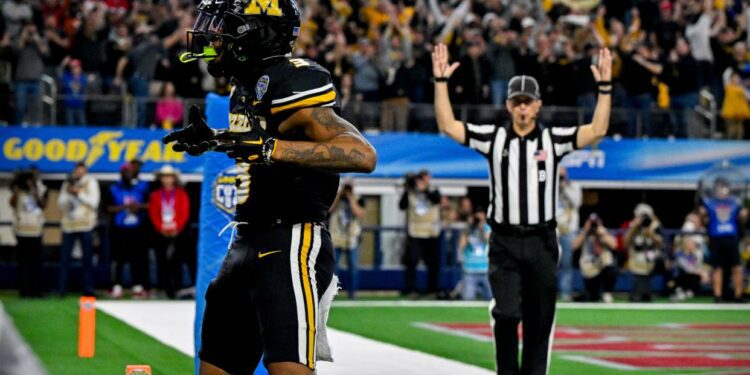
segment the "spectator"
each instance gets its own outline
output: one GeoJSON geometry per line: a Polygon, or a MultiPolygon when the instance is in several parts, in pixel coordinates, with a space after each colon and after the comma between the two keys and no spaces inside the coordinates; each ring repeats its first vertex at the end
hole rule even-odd
{"type": "Polygon", "coordinates": [[[427,294],[437,293],[439,288],[440,254],[440,236],[441,232],[440,213],[441,196],[439,191],[430,186],[431,177],[428,171],[424,170],[417,175],[407,175],[404,191],[400,199],[399,208],[406,211],[407,233],[407,239],[406,250],[403,258],[405,267],[405,282],[403,294],[413,297],[417,289],[416,282],[416,268],[420,258],[425,262],[428,272],[427,294]]]}
{"type": "Polygon", "coordinates": [[[85,17],[81,21],[81,26],[77,31],[74,36],[71,43],[71,57],[80,60],[82,64],[82,69],[85,74],[97,76],[104,63],[104,54],[101,52],[105,50],[106,37],[105,30],[97,10],[93,10],[85,17]]]}
{"type": "Polygon", "coordinates": [[[128,86],[136,101],[137,113],[137,125],[144,128],[147,124],[147,102],[149,94],[149,84],[154,78],[156,72],[157,66],[165,56],[162,43],[157,36],[149,31],[147,26],[142,26],[140,34],[136,34],[136,41],[133,48],[122,58],[118,62],[114,84],[117,85],[121,84],[126,66],[130,67],[132,74],[128,80],[128,86]]]}
{"type": "Polygon", "coordinates": [[[351,58],[354,67],[353,84],[355,100],[362,102],[374,102],[379,100],[379,84],[380,78],[376,58],[376,50],[372,43],[367,39],[361,39],[359,44],[360,51],[353,54],[351,58]]]}
{"type": "Polygon", "coordinates": [[[69,40],[63,31],[58,26],[58,18],[55,14],[50,14],[45,17],[44,37],[47,39],[49,46],[49,55],[45,62],[47,66],[46,73],[51,76],[56,76],[56,70],[58,66],[62,64],[65,58],[69,53],[69,40]]]}
{"type": "Polygon", "coordinates": [[[747,220],[748,210],[742,206],[739,198],[732,196],[732,189],[729,181],[721,176],[714,180],[712,197],[704,199],[703,205],[708,217],[707,225],[711,258],[713,293],[715,302],[721,302],[725,299],[723,293],[725,279],[724,275],[731,274],[734,287],[732,298],[736,301],[742,301],[742,287],[743,277],[742,268],[739,256],[739,249],[741,233],[741,223],[747,220]]]}
{"type": "MultiPolygon", "coordinates": [[[[127,24],[122,23],[114,26],[104,47],[105,53],[105,58],[102,64],[101,75],[102,73],[102,93],[107,94],[120,94],[115,89],[114,81],[117,73],[117,66],[121,58],[129,51],[132,46],[132,41],[127,24]]],[[[192,64],[181,64],[185,66],[195,66],[192,64]]],[[[199,86],[199,82],[194,82],[194,86],[199,86]]],[[[185,39],[183,34],[181,40],[185,39]]],[[[176,76],[182,76],[177,73],[176,76]]]]}
{"type": "Polygon", "coordinates": [[[562,300],[566,302],[572,300],[573,262],[573,242],[577,235],[580,224],[579,211],[582,201],[582,191],[579,184],[569,179],[567,175],[567,169],[564,167],[559,167],[559,195],[556,220],[561,251],[559,266],[559,289],[562,300]]]}
{"type": "Polygon", "coordinates": [[[11,95],[11,85],[13,81],[13,49],[11,46],[10,34],[6,32],[0,38],[0,125],[12,123],[15,120],[14,115],[15,115],[11,108],[11,104],[13,101],[11,95]]]}
{"type": "Polygon", "coordinates": [[[571,246],[576,251],[581,251],[579,259],[579,266],[584,279],[585,289],[584,300],[593,302],[602,301],[606,303],[613,303],[613,298],[612,294],[617,277],[616,261],[613,252],[617,246],[616,239],[607,231],[598,215],[592,213],[586,221],[582,229],[574,239],[571,246]]]}
{"type": "Polygon", "coordinates": [[[354,195],[352,183],[345,183],[333,203],[329,210],[330,214],[329,225],[332,240],[335,251],[336,262],[337,266],[342,256],[346,254],[346,276],[339,274],[340,281],[342,280],[349,299],[354,299],[358,286],[358,265],[359,243],[361,232],[361,221],[364,217],[364,200],[354,195]]]}
{"type": "Polygon", "coordinates": [[[148,187],[146,183],[137,179],[136,171],[131,163],[126,163],[120,169],[120,180],[111,186],[108,197],[107,212],[112,215],[112,224],[110,228],[110,248],[112,259],[115,263],[114,280],[110,295],[114,298],[119,298],[123,296],[124,272],[125,262],[130,264],[132,284],[132,294],[134,298],[147,298],[147,290],[150,286],[148,272],[148,248],[145,240],[146,234],[146,216],[148,187]]]}
{"type": "Polygon", "coordinates": [[[190,216],[190,202],[187,192],[179,185],[178,171],[169,165],[165,165],[155,174],[160,186],[150,194],[148,204],[149,217],[156,232],[153,247],[156,254],[159,288],[167,293],[168,298],[175,298],[177,290],[182,286],[182,265],[187,263],[194,281],[195,275],[195,244],[186,243],[185,228],[190,216]]]}
{"type": "Polygon", "coordinates": [[[714,59],[710,44],[711,35],[717,32],[712,26],[714,25],[714,17],[712,13],[713,7],[713,0],[702,0],[700,1],[691,1],[687,12],[687,19],[688,23],[685,29],[685,35],[691,47],[691,52],[694,58],[698,63],[700,70],[700,85],[703,87],[710,87],[712,78],[712,66],[714,59]]]}
{"type": "Polygon", "coordinates": [[[478,210],[470,219],[469,226],[459,239],[458,245],[459,253],[459,259],[462,265],[462,290],[461,295],[464,300],[473,300],[478,297],[483,300],[489,300],[491,297],[491,291],[488,276],[489,263],[488,259],[489,248],[488,243],[491,231],[484,211],[478,210]]]}
{"type": "Polygon", "coordinates": [[[166,130],[171,130],[176,125],[181,125],[183,117],[183,113],[184,109],[182,100],[175,98],[175,86],[170,82],[165,82],[163,88],[162,98],[160,98],[156,105],[156,123],[166,130]]]}
{"type": "Polygon", "coordinates": [[[6,31],[12,39],[13,38],[17,37],[21,32],[24,27],[24,25],[32,21],[33,11],[29,2],[22,0],[8,0],[3,3],[1,9],[5,23],[6,31]]]}
{"type": "Polygon", "coordinates": [[[16,118],[15,120],[17,124],[26,124],[27,114],[30,123],[37,124],[40,120],[39,116],[40,108],[40,79],[44,72],[44,59],[48,52],[48,46],[46,40],[38,33],[35,25],[29,21],[24,24],[20,34],[16,42],[15,47],[17,57],[14,81],[16,93],[16,118]]]}
{"type": "Polygon", "coordinates": [[[672,128],[669,134],[679,138],[687,138],[688,118],[694,108],[698,105],[700,84],[699,77],[700,72],[698,64],[690,53],[690,47],[684,38],[678,38],[674,48],[670,52],[668,61],[663,72],[662,78],[669,87],[671,116],[672,128]]]}
{"type": "Polygon", "coordinates": [[[515,50],[513,46],[516,36],[515,32],[506,29],[503,24],[503,19],[492,13],[488,13],[485,17],[490,26],[490,32],[495,34],[489,40],[487,55],[488,59],[493,62],[490,66],[490,81],[492,104],[497,107],[503,107],[507,94],[508,81],[516,74],[516,68],[514,58],[515,50]]]}
{"type": "Polygon", "coordinates": [[[699,293],[701,284],[709,282],[709,277],[708,273],[704,268],[702,249],[693,236],[680,236],[676,241],[676,248],[674,256],[676,288],[671,298],[674,301],[683,301],[692,297],[699,293]]]}
{"type": "MultiPolygon", "coordinates": [[[[381,86],[381,97],[383,104],[383,111],[381,115],[381,130],[388,131],[393,130],[406,131],[407,127],[409,99],[408,95],[409,75],[410,68],[414,65],[411,40],[408,27],[399,27],[398,21],[392,19],[381,36],[380,53],[380,61],[383,80],[381,86]],[[395,28],[400,33],[398,37],[392,35],[395,28]]],[[[391,18],[396,18],[394,13],[391,18]]]]}
{"type": "Polygon", "coordinates": [[[76,242],[80,244],[82,251],[82,260],[83,266],[82,274],[84,295],[94,295],[92,260],[93,259],[92,238],[97,221],[97,215],[100,198],[100,192],[99,185],[96,179],[87,174],[87,168],[84,163],[79,162],[67,180],[63,183],[58,200],[58,206],[63,215],[61,220],[63,236],[61,249],[58,294],[63,297],[66,293],[68,268],[71,254],[76,242]]]}
{"type": "Polygon", "coordinates": [[[633,285],[630,297],[630,302],[650,302],[652,298],[651,293],[651,276],[661,255],[661,250],[663,246],[663,238],[660,232],[661,225],[651,206],[644,203],[639,203],[634,210],[634,217],[630,222],[623,239],[624,246],[628,251],[628,267],[632,275],[633,285]]]}
{"type": "Polygon", "coordinates": [[[43,294],[40,283],[43,248],[42,238],[45,219],[44,214],[47,199],[46,192],[46,187],[42,182],[37,180],[33,172],[29,170],[20,172],[15,175],[11,185],[12,194],[10,200],[10,205],[14,211],[15,220],[14,229],[17,242],[16,246],[18,259],[18,282],[19,294],[22,298],[29,297],[39,297],[43,294]]]}
{"type": "Polygon", "coordinates": [[[726,138],[731,139],[740,140],[744,138],[744,122],[750,118],[750,105],[748,102],[748,93],[742,83],[738,72],[732,72],[729,79],[724,88],[725,92],[724,99],[722,106],[721,115],[725,121],[726,129],[726,138]]]}
{"type": "Polygon", "coordinates": [[[650,45],[643,43],[638,43],[635,48],[634,52],[629,52],[626,48],[622,57],[623,62],[622,71],[622,82],[626,95],[626,101],[625,106],[636,110],[636,116],[629,116],[628,128],[626,130],[625,135],[631,137],[635,136],[641,131],[646,135],[652,135],[651,123],[650,119],[655,105],[654,95],[656,88],[653,84],[654,77],[662,73],[662,65],[654,59],[655,53],[650,45]],[[636,118],[641,118],[642,129],[636,129],[636,118]]]}
{"type": "Polygon", "coordinates": [[[457,102],[468,104],[486,104],[491,102],[491,96],[489,83],[490,81],[491,65],[484,53],[483,41],[472,40],[467,44],[466,55],[461,59],[460,66],[456,73],[455,84],[454,90],[457,95],[457,102]]]}
{"type": "Polygon", "coordinates": [[[66,116],[68,125],[83,125],[87,124],[86,117],[84,95],[88,82],[87,78],[83,74],[80,60],[72,59],[69,63],[69,71],[65,72],[62,78],[63,93],[65,96],[65,104],[66,116]]]}

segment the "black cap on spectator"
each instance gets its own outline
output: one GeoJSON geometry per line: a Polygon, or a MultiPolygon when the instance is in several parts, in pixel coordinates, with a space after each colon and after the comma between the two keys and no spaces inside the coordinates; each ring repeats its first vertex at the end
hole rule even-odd
{"type": "Polygon", "coordinates": [[[508,87],[508,99],[518,96],[526,96],[530,97],[535,100],[538,100],[540,98],[540,94],[539,85],[536,79],[530,76],[524,75],[519,76],[514,76],[510,81],[508,87]]]}

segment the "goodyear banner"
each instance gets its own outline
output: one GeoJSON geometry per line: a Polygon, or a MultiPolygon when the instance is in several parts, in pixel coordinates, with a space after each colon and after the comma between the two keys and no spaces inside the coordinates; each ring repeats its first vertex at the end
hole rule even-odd
{"type": "Polygon", "coordinates": [[[68,127],[48,127],[8,127],[0,129],[0,143],[2,150],[0,157],[0,172],[11,172],[34,165],[38,166],[43,173],[69,173],[77,162],[85,162],[92,173],[117,173],[122,164],[135,158],[144,161],[143,171],[150,172],[157,169],[164,164],[171,164],[184,173],[193,174],[202,172],[201,160],[182,153],[175,152],[168,146],[162,144],[161,138],[167,133],[163,130],[68,127]]]}

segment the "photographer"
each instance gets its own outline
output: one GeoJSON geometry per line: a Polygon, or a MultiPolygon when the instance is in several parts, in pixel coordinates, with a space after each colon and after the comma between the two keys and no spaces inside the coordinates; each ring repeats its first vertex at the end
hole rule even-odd
{"type": "MultiPolygon", "coordinates": [[[[330,209],[329,229],[334,247],[337,270],[339,261],[344,253],[346,255],[347,261],[346,278],[343,278],[343,284],[347,291],[349,299],[354,299],[356,291],[358,287],[358,250],[361,231],[361,221],[364,216],[364,200],[356,196],[353,191],[352,183],[348,182],[343,185],[330,209]]],[[[340,281],[342,275],[339,273],[340,281]]]]}
{"type": "Polygon", "coordinates": [[[87,166],[82,162],[78,162],[67,180],[63,183],[58,200],[58,206],[63,215],[61,220],[63,236],[60,259],[59,284],[58,294],[63,297],[66,292],[68,267],[72,250],[76,241],[80,241],[83,254],[83,294],[88,295],[94,295],[94,288],[92,274],[92,260],[93,256],[92,237],[97,221],[97,216],[100,199],[100,188],[97,180],[87,174],[87,166]]]}
{"type": "Polygon", "coordinates": [[[653,209],[649,204],[639,203],[634,210],[634,217],[631,221],[623,239],[624,246],[628,252],[628,268],[633,276],[633,288],[630,297],[630,302],[644,301],[651,302],[651,293],[650,278],[660,257],[663,246],[663,238],[660,233],[661,225],[658,219],[654,214],[653,209]]]}
{"type": "Polygon", "coordinates": [[[440,247],[439,239],[441,231],[440,212],[440,204],[441,196],[439,191],[430,187],[431,176],[428,171],[424,170],[417,175],[407,175],[404,190],[399,203],[399,208],[407,212],[407,244],[403,260],[406,268],[404,295],[410,295],[416,291],[416,268],[420,258],[425,262],[428,272],[428,283],[426,293],[437,293],[439,285],[440,247]]]}
{"type": "Polygon", "coordinates": [[[20,297],[40,297],[42,292],[39,280],[42,259],[43,247],[42,238],[44,222],[44,208],[46,204],[46,186],[37,179],[33,170],[17,172],[11,184],[11,192],[10,205],[14,212],[15,222],[14,229],[17,241],[18,271],[18,288],[20,297]]]}
{"type": "Polygon", "coordinates": [[[48,54],[49,50],[47,42],[38,32],[34,23],[28,20],[24,25],[18,38],[15,44],[15,52],[17,57],[14,81],[16,97],[16,124],[24,124],[27,113],[30,114],[29,122],[34,123],[38,122],[40,94],[40,78],[44,73],[44,59],[48,54]]]}
{"type": "Polygon", "coordinates": [[[571,243],[571,247],[576,251],[581,251],[579,262],[580,269],[583,276],[586,290],[585,295],[585,301],[602,301],[606,303],[613,303],[612,293],[617,276],[616,262],[612,251],[616,248],[616,240],[605,228],[597,214],[592,213],[587,220],[581,230],[571,243]]]}
{"type": "Polygon", "coordinates": [[[491,299],[491,288],[489,283],[488,274],[489,263],[488,256],[488,243],[491,232],[491,227],[487,222],[487,218],[484,211],[478,209],[469,220],[469,226],[459,239],[458,247],[459,251],[459,258],[462,265],[462,299],[467,300],[475,300],[478,295],[483,300],[487,300],[491,299]]]}

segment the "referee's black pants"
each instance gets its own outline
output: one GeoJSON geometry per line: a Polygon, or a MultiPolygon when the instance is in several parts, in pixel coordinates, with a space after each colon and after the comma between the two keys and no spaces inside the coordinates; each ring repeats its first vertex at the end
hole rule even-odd
{"type": "Polygon", "coordinates": [[[559,247],[554,229],[545,229],[537,233],[529,234],[493,232],[491,236],[489,256],[490,266],[488,275],[494,297],[490,307],[496,353],[497,374],[547,374],[551,349],[557,288],[557,270],[559,255],[559,247]],[[520,369],[518,362],[518,324],[523,320],[523,351],[520,369]]]}

